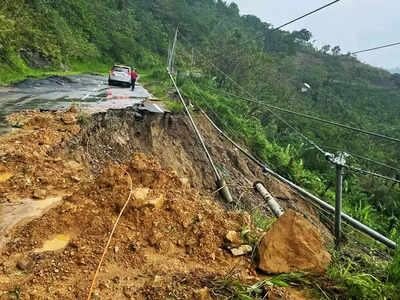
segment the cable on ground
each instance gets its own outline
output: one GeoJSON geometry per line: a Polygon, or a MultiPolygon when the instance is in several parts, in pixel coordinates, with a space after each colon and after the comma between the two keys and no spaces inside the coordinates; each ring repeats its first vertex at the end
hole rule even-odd
{"type": "Polygon", "coordinates": [[[91,299],[94,288],[96,281],[97,278],[100,272],[100,270],[110,245],[111,241],[119,222],[122,215],[130,201],[132,197],[133,191],[133,183],[131,175],[126,170],[125,172],[128,176],[130,180],[130,192],[128,198],[120,212],[120,213],[114,224],[113,228],[110,234],[106,244],[101,258],[97,268],[90,287],[88,295],[87,300],[91,299]]]}

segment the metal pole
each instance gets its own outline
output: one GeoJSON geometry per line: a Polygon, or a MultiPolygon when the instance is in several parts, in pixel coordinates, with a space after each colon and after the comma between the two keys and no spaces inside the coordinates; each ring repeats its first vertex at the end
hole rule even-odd
{"type": "Polygon", "coordinates": [[[335,244],[337,249],[341,248],[340,247],[341,237],[341,233],[342,211],[342,202],[343,180],[343,166],[337,163],[336,168],[336,196],[335,217],[335,244]]]}
{"type": "MultiPolygon", "coordinates": [[[[319,205],[323,208],[331,212],[331,213],[335,213],[335,208],[294,183],[275,172],[267,166],[255,158],[237,144],[231,139],[220,129],[211,120],[207,115],[203,112],[215,129],[219,132],[229,141],[245,155],[251,160],[262,168],[264,172],[268,173],[280,181],[285,183],[300,194],[305,197],[309,198],[315,203],[319,205]]],[[[395,249],[397,248],[397,243],[389,239],[381,234],[358,221],[344,213],[341,214],[343,220],[344,220],[350,225],[360,231],[369,236],[375,240],[380,242],[389,247],[395,249]]]]}
{"type": "Polygon", "coordinates": [[[178,32],[179,28],[179,24],[176,29],[176,30],[173,43],[169,60],[168,67],[169,71],[172,71],[174,63],[175,57],[175,51],[177,40],[178,32]]]}
{"type": "Polygon", "coordinates": [[[172,82],[185,109],[185,111],[188,116],[196,134],[207,157],[214,172],[216,178],[216,182],[219,188],[221,188],[221,193],[225,200],[229,202],[233,202],[233,199],[229,190],[229,189],[224,180],[219,173],[207,148],[203,139],[195,123],[185,102],[175,81],[169,69],[167,69],[170,78],[172,82]]]}
{"type": "Polygon", "coordinates": [[[263,197],[267,202],[267,204],[278,219],[279,218],[284,214],[284,212],[279,204],[272,196],[262,183],[263,182],[256,182],[255,184],[254,182],[254,187],[263,197]]]}

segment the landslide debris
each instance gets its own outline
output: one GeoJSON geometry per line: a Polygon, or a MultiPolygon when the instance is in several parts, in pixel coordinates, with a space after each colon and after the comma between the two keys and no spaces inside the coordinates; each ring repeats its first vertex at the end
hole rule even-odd
{"type": "Polygon", "coordinates": [[[84,159],[87,155],[85,147],[69,146],[71,139],[78,136],[80,129],[76,122],[76,112],[59,113],[30,111],[10,116],[9,120],[22,129],[1,138],[1,170],[0,194],[5,204],[18,207],[28,201],[35,203],[46,202],[48,198],[57,193],[64,195],[58,205],[32,220],[26,220],[13,230],[10,225],[2,234],[8,237],[0,258],[0,290],[5,296],[17,286],[21,292],[21,299],[83,299],[86,295],[106,239],[119,212],[131,191],[127,173],[133,178],[133,199],[121,220],[99,279],[95,292],[103,299],[164,299],[166,295],[174,294],[181,298],[192,299],[194,291],[204,289],[212,279],[224,276],[236,267],[240,269],[239,278],[244,280],[254,275],[250,257],[234,258],[224,247],[226,233],[230,231],[240,232],[243,227],[251,227],[249,215],[226,211],[209,196],[201,195],[171,170],[163,168],[152,155],[135,152],[124,163],[106,163],[97,177],[91,175],[91,169],[84,159]]]}
{"type": "Polygon", "coordinates": [[[130,191],[126,171],[132,176],[134,192],[141,204],[137,206],[135,196],[121,220],[99,280],[97,291],[102,299],[120,298],[141,299],[162,299],[170,293],[174,293],[182,298],[191,299],[194,290],[202,288],[208,279],[226,275],[235,265],[241,265],[241,279],[245,279],[253,274],[250,259],[245,257],[236,259],[222,249],[224,238],[229,230],[239,230],[244,226],[251,226],[246,215],[226,211],[207,197],[201,196],[194,190],[186,188],[177,176],[167,170],[163,170],[153,157],[138,153],[134,155],[130,161],[121,165],[110,164],[95,181],[81,184],[80,189],[64,199],[63,204],[18,230],[5,248],[0,263],[2,267],[2,276],[7,276],[10,280],[9,285],[0,284],[3,289],[13,289],[12,284],[18,283],[26,298],[63,299],[82,299],[87,291],[106,238],[120,209],[127,198],[130,191]],[[58,234],[69,234],[74,236],[63,250],[37,253],[36,249],[46,244],[47,240],[58,234]],[[30,271],[18,276],[16,270],[20,256],[32,260],[30,271]],[[161,205],[153,205],[152,199],[165,199],[161,205]],[[141,205],[148,200],[148,204],[141,205]]]}
{"type": "MultiPolygon", "coordinates": [[[[206,161],[190,133],[190,127],[183,117],[161,117],[150,115],[139,117],[134,111],[126,110],[103,113],[92,116],[87,127],[82,130],[77,122],[79,118],[76,108],[65,112],[45,112],[29,111],[9,116],[8,121],[20,129],[0,138],[0,300],[18,288],[20,299],[83,299],[86,295],[109,233],[130,192],[129,174],[133,182],[132,199],[120,222],[96,286],[94,295],[103,299],[164,299],[171,295],[177,299],[218,298],[213,292],[213,281],[234,274],[233,279],[252,284],[258,279],[249,252],[253,249],[243,241],[240,233],[245,229],[255,230],[248,214],[228,210],[216,201],[215,186],[206,161]],[[239,258],[231,255],[236,251],[239,258]]],[[[246,207],[256,206],[268,214],[257,195],[248,186],[243,177],[254,179],[257,175],[253,168],[208,131],[206,123],[199,122],[207,139],[215,141],[210,148],[223,171],[229,173],[235,197],[247,202],[246,207]]],[[[276,196],[282,194],[286,200],[305,206],[289,190],[281,189],[275,182],[268,182],[276,196]]]]}
{"type": "Polygon", "coordinates": [[[324,273],[331,261],[331,256],[325,248],[322,241],[322,237],[317,228],[308,221],[301,215],[293,211],[288,211],[275,222],[264,236],[261,241],[258,251],[260,259],[259,264],[260,269],[269,274],[276,274],[297,272],[306,271],[315,274],[320,274],[324,273]]]}

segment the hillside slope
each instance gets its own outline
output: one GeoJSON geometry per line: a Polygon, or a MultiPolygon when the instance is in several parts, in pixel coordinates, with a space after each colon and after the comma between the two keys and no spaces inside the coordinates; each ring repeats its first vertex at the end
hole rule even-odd
{"type": "MultiPolygon", "coordinates": [[[[305,30],[292,32],[274,31],[272,26],[253,16],[241,16],[237,6],[220,0],[189,1],[185,0],[127,0],[105,1],[72,0],[48,1],[6,0],[0,8],[0,84],[9,83],[30,75],[40,75],[48,71],[67,71],[106,72],[112,63],[119,62],[136,66],[145,75],[142,80],[153,83],[154,93],[159,93],[163,99],[172,100],[169,81],[164,71],[169,43],[178,24],[179,32],[175,67],[182,75],[194,70],[196,76],[177,76],[186,98],[207,111],[217,123],[233,137],[247,145],[249,149],[277,171],[329,202],[333,203],[335,198],[335,169],[292,126],[310,138],[325,150],[330,152],[345,151],[375,159],[394,168],[377,165],[353,155],[348,164],[399,179],[398,163],[400,155],[398,144],[366,136],[285,114],[280,114],[280,119],[263,106],[239,99],[250,95],[266,103],[399,138],[400,88],[399,76],[361,63],[355,57],[341,53],[339,47],[318,49],[313,46],[311,31],[305,30]],[[304,83],[308,83],[312,88],[305,93],[300,92],[304,83]]],[[[394,240],[400,238],[400,186],[391,182],[347,172],[344,179],[344,211],[394,240]]],[[[188,168],[187,176],[198,177],[199,170],[188,168]]],[[[232,156],[227,155],[220,159],[231,160],[232,156]]],[[[211,183],[204,181],[202,188],[211,183]]]]}

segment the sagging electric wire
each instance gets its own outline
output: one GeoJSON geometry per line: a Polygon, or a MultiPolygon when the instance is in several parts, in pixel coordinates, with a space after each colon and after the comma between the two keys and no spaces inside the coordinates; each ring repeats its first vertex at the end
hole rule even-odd
{"type": "MultiPolygon", "coordinates": [[[[236,143],[220,129],[216,126],[214,122],[210,122],[216,130],[220,133],[240,151],[244,154],[263,169],[263,172],[270,174],[278,180],[288,185],[290,189],[294,190],[298,194],[312,200],[314,202],[313,204],[320,206],[320,207],[330,211],[331,213],[335,213],[335,208],[331,206],[327,203],[323,201],[297,185],[283,177],[269,168],[267,165],[256,159],[250,154],[240,146],[236,143]]],[[[353,218],[343,213],[342,212],[342,217],[343,221],[348,223],[354,228],[362,232],[372,238],[382,243],[391,248],[395,249],[398,246],[395,242],[389,239],[378,232],[372,229],[353,218]]],[[[209,120],[211,118],[206,118],[209,120]]]]}
{"type": "Polygon", "coordinates": [[[284,108],[279,107],[265,103],[259,100],[254,100],[225,91],[218,91],[224,94],[243,100],[257,104],[261,106],[267,107],[271,109],[291,114],[298,116],[316,121],[330,125],[343,128],[370,136],[377,137],[391,141],[400,142],[399,138],[392,137],[369,131],[362,129],[343,124],[333,121],[326,120],[321,118],[312,116],[307,114],[297,112],[284,108]]]}
{"type": "MultiPolygon", "coordinates": [[[[312,116],[307,114],[297,112],[287,109],[264,103],[258,100],[249,92],[230,76],[223,71],[219,68],[207,58],[204,54],[197,50],[196,50],[207,62],[228,79],[248,95],[250,96],[250,98],[236,95],[228,92],[222,92],[224,93],[231,94],[231,96],[266,107],[271,114],[275,117],[277,116],[272,111],[272,109],[275,110],[291,114],[323,123],[334,126],[339,127],[360,133],[371,136],[376,137],[390,141],[396,142],[400,143],[400,139],[373,132],[366,130],[343,124],[333,121],[327,120],[317,117],[312,116]]],[[[188,43],[191,44],[185,36],[181,34],[180,36],[188,43]]],[[[288,123],[279,117],[282,122],[288,125],[288,123]]],[[[315,147],[319,150],[322,149],[319,147],[315,147]]],[[[291,125],[287,126],[291,128],[291,125]]]]}
{"type": "Polygon", "coordinates": [[[359,173],[375,177],[396,183],[400,184],[400,180],[382,175],[371,171],[364,170],[360,168],[351,166],[344,164],[342,166],[347,169],[356,173],[359,173]]]}
{"type": "Polygon", "coordinates": [[[356,51],[351,53],[353,55],[366,52],[369,52],[385,48],[396,46],[400,45],[400,42],[395,42],[397,43],[393,43],[385,45],[372,48],[363,50],[356,51]]]}
{"type": "Polygon", "coordinates": [[[346,150],[343,150],[336,147],[328,146],[324,145],[323,147],[326,149],[334,150],[339,152],[343,152],[348,154],[352,157],[357,158],[364,161],[372,163],[385,168],[390,169],[399,173],[400,173],[400,169],[397,168],[389,165],[385,163],[357,154],[355,154],[346,150]]]}
{"type": "MultiPolygon", "coordinates": [[[[349,169],[358,173],[362,173],[368,175],[369,175],[383,179],[384,179],[398,183],[399,183],[399,180],[379,174],[375,172],[360,169],[360,168],[353,167],[351,166],[347,165],[343,166],[349,169]]],[[[348,151],[342,151],[349,154],[374,163],[393,170],[400,172],[400,169],[393,167],[378,161],[367,158],[347,152],[348,151]]],[[[221,92],[238,98],[240,98],[240,96],[235,95],[228,92],[227,93],[223,92],[221,92]]],[[[337,148],[329,147],[325,146],[323,147],[327,149],[329,148],[333,149],[338,150],[337,148]]],[[[294,112],[292,113],[299,114],[295,112],[294,112]]],[[[317,150],[321,151],[318,149],[317,149],[317,150]]]]}
{"type": "MultiPolygon", "coordinates": [[[[281,29],[286,26],[296,22],[302,19],[318,12],[335,4],[339,2],[340,2],[340,0],[336,0],[327,4],[312,11],[294,19],[283,24],[277,27],[272,29],[269,33],[272,33],[281,29]]],[[[241,46],[249,43],[250,41],[259,39],[260,38],[265,37],[265,32],[263,32],[261,36],[261,34],[255,37],[250,40],[248,40],[239,44],[238,46],[241,46]]]]}
{"type": "MultiPolygon", "coordinates": [[[[279,116],[273,113],[273,115],[291,129],[301,136],[305,140],[321,153],[322,153],[327,160],[334,164],[338,163],[333,159],[333,155],[330,153],[325,151],[317,144],[302,133],[296,128],[288,123],[287,121],[283,119],[279,116]]],[[[397,183],[400,183],[400,180],[382,175],[371,171],[365,170],[355,167],[344,164],[342,166],[351,171],[368,175],[387,180],[397,183]]],[[[270,106],[261,102],[256,100],[252,100],[247,98],[241,98],[237,95],[231,94],[233,96],[245,100],[249,101],[254,102],[262,106],[270,106]]],[[[300,113],[292,112],[296,114],[300,113]]],[[[226,93],[229,94],[231,93],[226,93]]]]}
{"type": "MultiPolygon", "coordinates": [[[[397,244],[379,233],[366,226],[360,222],[356,220],[345,214],[342,214],[342,219],[346,219],[350,222],[352,226],[357,228],[363,231],[367,234],[391,248],[396,248],[397,244]]],[[[273,171],[266,166],[264,166],[264,171],[272,175],[281,181],[296,189],[299,192],[308,197],[317,203],[327,208],[332,211],[335,211],[335,208],[329,205],[303,189],[273,171]]],[[[216,67],[217,71],[222,73],[227,78],[241,89],[245,91],[250,97],[255,98],[251,93],[244,88],[227,74],[221,70],[216,66],[212,63],[210,64],[216,67]]],[[[336,164],[332,159],[333,155],[330,153],[323,151],[318,145],[318,148],[324,155],[327,159],[336,164]]],[[[299,134],[304,138],[306,138],[307,142],[311,141],[301,133],[299,134]]],[[[290,128],[295,128],[289,124],[283,120],[290,128]]],[[[205,57],[203,54],[199,52],[201,56],[205,57]]],[[[275,115],[270,109],[271,114],[275,115]]],[[[244,151],[243,149],[240,151],[244,151]]]]}

